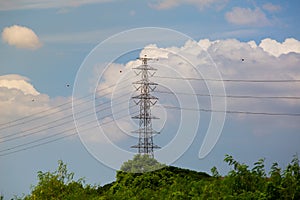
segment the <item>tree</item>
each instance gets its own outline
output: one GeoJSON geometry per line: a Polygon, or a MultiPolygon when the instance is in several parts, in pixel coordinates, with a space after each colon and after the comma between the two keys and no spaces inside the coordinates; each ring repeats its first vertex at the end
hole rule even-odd
{"type": "MultiPolygon", "coordinates": [[[[101,187],[95,187],[88,185],[84,185],[84,179],[74,180],[74,173],[68,173],[66,164],[59,160],[57,171],[51,172],[38,172],[38,176],[39,182],[32,190],[31,194],[25,197],[26,200],[45,199],[92,199],[96,200],[113,199],[132,199],[136,200],[161,199],[263,199],[267,200],[280,199],[300,199],[300,169],[298,155],[294,156],[290,164],[283,170],[279,168],[277,163],[273,163],[268,178],[264,168],[264,159],[259,159],[254,165],[251,170],[248,165],[236,161],[231,155],[226,155],[224,161],[228,163],[233,168],[226,176],[222,177],[218,172],[216,166],[211,169],[213,177],[205,173],[171,166],[165,166],[154,159],[146,155],[136,155],[133,159],[126,162],[122,165],[121,170],[117,172],[116,181],[101,187]]],[[[24,198],[15,198],[19,200],[24,198]]]]}
{"type": "Polygon", "coordinates": [[[160,163],[156,160],[148,155],[142,155],[138,154],[134,156],[133,160],[128,160],[126,163],[125,161],[121,167],[121,171],[133,173],[141,173],[153,171],[160,169],[166,166],[166,165],[160,163]]]}
{"type": "Polygon", "coordinates": [[[228,163],[231,166],[233,166],[233,170],[231,170],[225,178],[224,180],[226,185],[228,186],[230,191],[232,195],[240,195],[245,193],[249,196],[253,194],[251,193],[256,193],[256,195],[260,195],[260,193],[264,193],[265,191],[266,174],[264,168],[264,159],[261,159],[255,163],[253,168],[251,171],[249,168],[246,164],[242,164],[233,159],[233,157],[229,155],[225,155],[225,157],[224,161],[228,163]]]}
{"type": "Polygon", "coordinates": [[[215,178],[220,178],[221,177],[216,167],[214,166],[215,167],[211,168],[212,176],[215,178]]]}
{"type": "Polygon", "coordinates": [[[299,160],[298,155],[294,155],[292,162],[287,166],[283,173],[281,181],[281,192],[285,200],[286,199],[300,199],[300,171],[299,160]]]}
{"type": "Polygon", "coordinates": [[[29,195],[24,198],[25,200],[48,199],[85,199],[92,196],[97,196],[97,189],[94,187],[90,187],[89,185],[84,188],[83,186],[84,180],[80,179],[76,181],[73,180],[74,176],[73,172],[69,173],[66,165],[60,159],[58,162],[58,166],[57,170],[52,173],[50,172],[46,172],[44,173],[40,171],[38,173],[38,180],[39,178],[38,184],[34,187],[30,195],[29,195]]]}

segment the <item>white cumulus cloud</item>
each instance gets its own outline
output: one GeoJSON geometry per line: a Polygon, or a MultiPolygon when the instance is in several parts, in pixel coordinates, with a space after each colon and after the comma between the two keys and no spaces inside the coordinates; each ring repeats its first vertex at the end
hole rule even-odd
{"type": "MultiPolygon", "coordinates": [[[[203,39],[199,41],[188,41],[182,46],[175,46],[167,48],[162,48],[157,44],[150,44],[141,51],[140,56],[156,57],[160,60],[151,62],[151,66],[158,69],[154,76],[167,77],[178,77],[179,79],[152,78],[153,81],[159,83],[157,90],[163,91],[167,90],[172,91],[180,98],[189,101],[190,96],[181,95],[180,93],[189,93],[210,94],[220,95],[219,82],[210,83],[213,91],[208,88],[205,82],[197,81],[180,80],[180,77],[191,77],[211,79],[218,79],[213,72],[215,63],[223,79],[242,80],[273,80],[288,79],[286,80],[300,79],[300,72],[299,68],[300,60],[300,45],[298,40],[290,38],[281,43],[269,38],[267,38],[257,43],[254,41],[244,42],[234,39],[220,40],[212,41],[208,39],[203,39]],[[189,88],[184,85],[188,81],[195,91],[189,91],[189,88]],[[200,75],[195,71],[195,67],[200,74],[200,75]]],[[[298,100],[284,99],[267,99],[227,98],[227,110],[279,113],[293,113],[300,109],[300,105],[298,100]]],[[[240,83],[224,82],[227,95],[254,96],[298,96],[299,83],[261,83],[257,84],[251,83],[240,83]]],[[[131,61],[126,64],[113,64],[107,69],[103,76],[103,82],[99,83],[99,88],[104,88],[115,83],[119,83],[120,90],[111,91],[114,97],[127,95],[130,100],[130,94],[133,90],[131,83],[136,80],[129,78],[135,75],[132,69],[140,64],[140,61],[131,61]],[[122,70],[121,74],[118,72],[122,70]],[[118,74],[119,78],[115,75],[118,74]]],[[[165,105],[174,105],[171,95],[166,94],[154,93],[159,96],[159,102],[165,105]]],[[[198,96],[200,108],[211,109],[211,103],[209,98],[198,96]]],[[[248,115],[231,115],[231,119],[240,120],[249,119],[248,115]]],[[[284,123],[275,123],[282,128],[288,126],[293,121],[287,121],[284,123]]],[[[265,128],[276,121],[274,119],[264,125],[265,128]]],[[[262,126],[257,124],[252,131],[257,131],[256,127],[262,130],[262,126]]],[[[194,104],[190,104],[185,107],[194,107],[194,104]]],[[[171,116],[169,112],[167,122],[171,116]]],[[[281,118],[278,118],[276,122],[280,122],[281,118]]],[[[114,99],[119,103],[120,99],[114,99]]],[[[270,118],[264,118],[266,122],[270,118]]],[[[214,101],[223,100],[219,98],[214,101]]],[[[254,124],[259,123],[254,120],[254,124]]]]}
{"type": "Polygon", "coordinates": [[[259,46],[260,47],[270,54],[277,57],[283,54],[286,54],[291,52],[300,53],[300,41],[297,40],[293,38],[289,38],[285,39],[285,41],[281,43],[276,41],[269,38],[265,38],[267,39],[262,40],[259,46]]]}
{"type": "Polygon", "coordinates": [[[2,34],[2,40],[8,44],[12,46],[14,46],[18,48],[30,49],[33,50],[40,48],[42,45],[38,37],[35,33],[34,31],[29,28],[24,26],[14,25],[13,26],[7,27],[3,29],[2,34]]]}
{"type": "Polygon", "coordinates": [[[8,89],[16,89],[21,91],[25,94],[24,95],[30,94],[31,95],[37,95],[41,94],[28,82],[30,80],[27,78],[19,75],[11,74],[13,75],[8,75],[0,76],[0,87],[4,87],[8,89]]]}
{"type": "Polygon", "coordinates": [[[249,8],[234,7],[233,9],[225,14],[225,17],[227,21],[233,24],[239,25],[243,25],[260,26],[270,25],[271,23],[264,13],[261,9],[257,8],[253,10],[249,8]]]}
{"type": "Polygon", "coordinates": [[[6,75],[0,76],[0,108],[1,106],[0,122],[4,122],[16,119],[16,118],[25,116],[50,107],[50,99],[48,95],[42,94],[35,89],[33,85],[29,82],[30,80],[26,77],[15,74],[6,75]]]}
{"type": "Polygon", "coordinates": [[[51,98],[46,94],[41,93],[35,89],[33,85],[30,83],[29,78],[14,74],[8,74],[10,75],[0,76],[0,106],[1,110],[0,115],[0,125],[1,131],[0,135],[1,149],[2,153],[8,153],[17,150],[21,150],[26,146],[31,146],[27,144],[27,142],[33,145],[38,143],[37,140],[40,142],[53,139],[75,132],[75,128],[73,119],[71,102],[69,98],[60,97],[56,98],[51,98]]]}

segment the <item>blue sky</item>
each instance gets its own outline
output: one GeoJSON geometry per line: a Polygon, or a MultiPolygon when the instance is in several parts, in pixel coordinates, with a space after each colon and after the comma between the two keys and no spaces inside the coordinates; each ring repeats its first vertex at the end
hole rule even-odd
{"type": "MultiPolygon", "coordinates": [[[[57,133],[65,128],[75,127],[72,123],[49,130],[41,131],[37,134],[5,142],[5,137],[62,117],[72,115],[72,109],[61,110],[58,106],[69,101],[74,91],[78,91],[79,85],[86,89],[94,84],[100,89],[119,80],[128,83],[115,71],[123,70],[122,74],[134,74],[130,69],[138,62],[132,61],[142,51],[159,58],[162,65],[174,67],[178,73],[187,77],[193,77],[191,66],[179,60],[174,54],[183,56],[191,62],[204,77],[217,78],[206,69],[216,65],[223,79],[261,79],[265,80],[292,79],[300,79],[300,54],[299,1],[267,1],[205,0],[119,1],[115,0],[61,1],[22,1],[0,1],[0,25],[2,40],[0,44],[0,102],[1,108],[0,125],[48,109],[59,109],[58,115],[51,115],[3,130],[0,135],[0,151],[7,153],[6,149],[57,133]],[[127,32],[129,40],[115,42],[110,37],[123,31],[144,27],[157,27],[165,29],[160,36],[148,34],[134,36],[135,31],[127,32]],[[89,62],[94,64],[87,75],[80,78],[80,65],[83,69],[89,62]],[[109,62],[110,55],[123,57],[106,69],[103,61],[109,62]],[[118,48],[132,50],[127,55],[114,55],[118,48]],[[97,45],[106,40],[105,49],[97,45]],[[81,78],[87,78],[86,82],[77,82],[81,78]],[[101,80],[99,76],[100,71],[105,71],[101,80]],[[170,29],[183,33],[188,37],[172,31],[170,29]],[[213,61],[206,61],[209,56],[213,61]],[[133,49],[139,45],[140,50],[133,49]],[[246,60],[241,64],[241,58],[246,60]],[[195,43],[187,41],[193,39],[195,43]],[[167,57],[164,52],[170,53],[167,57]]],[[[300,152],[299,117],[232,114],[227,114],[219,139],[209,154],[203,159],[198,158],[199,150],[207,132],[212,114],[202,111],[195,137],[188,149],[173,165],[208,172],[214,165],[224,174],[229,170],[222,161],[225,154],[230,154],[243,162],[250,164],[262,157],[266,158],[267,168],[276,160],[282,167],[291,160],[293,154],[300,152]]],[[[29,193],[31,184],[36,184],[37,171],[54,171],[58,160],[63,159],[78,177],[86,177],[88,183],[104,184],[114,180],[115,171],[98,161],[88,150],[105,151],[105,145],[96,139],[91,142],[83,142],[77,136],[0,157],[0,191],[6,198],[29,193]]],[[[227,99],[227,110],[236,110],[275,113],[300,113],[300,99],[227,99]]],[[[226,94],[237,95],[270,96],[298,96],[299,83],[241,83],[237,84],[224,82],[226,94]]],[[[161,108],[155,112],[160,115],[165,116],[155,127],[159,129],[163,127],[161,136],[156,137],[155,141],[162,146],[167,144],[175,135],[178,115],[182,114],[193,120],[194,114],[187,112],[167,111],[161,108]]],[[[167,90],[179,93],[188,90],[180,81],[162,80],[154,80],[160,82],[167,90]]],[[[136,126],[130,121],[120,120],[118,130],[113,126],[104,126],[105,132],[129,132],[136,126]]],[[[209,93],[209,86],[219,92],[222,85],[207,85],[190,81],[191,86],[196,93],[209,93]]],[[[124,149],[136,142],[137,138],[119,137],[118,133],[111,139],[124,149]]],[[[178,106],[178,102],[164,94],[157,94],[163,103],[178,106]]],[[[212,103],[202,98],[197,98],[201,108],[211,109],[212,103]]],[[[127,94],[133,90],[130,79],[128,88],[120,90],[120,94],[127,94]]],[[[177,94],[179,99],[189,105],[190,99],[177,94]]],[[[174,75],[169,73],[167,69],[161,69],[161,76],[174,75]]],[[[109,100],[113,101],[113,97],[107,97],[99,101],[109,100]]],[[[119,90],[107,92],[117,95],[119,90]]],[[[109,157],[111,152],[105,152],[109,157]]],[[[50,127],[58,124],[53,123],[50,127]]]]}

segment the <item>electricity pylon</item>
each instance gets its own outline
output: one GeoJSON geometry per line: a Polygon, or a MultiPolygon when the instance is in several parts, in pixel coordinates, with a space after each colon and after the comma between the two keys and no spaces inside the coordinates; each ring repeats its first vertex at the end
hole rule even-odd
{"type": "Polygon", "coordinates": [[[154,156],[154,149],[161,148],[158,146],[153,144],[153,135],[160,133],[152,129],[152,119],[159,119],[151,114],[151,107],[155,105],[158,100],[158,98],[150,94],[156,89],[157,83],[151,82],[150,79],[155,73],[156,69],[148,65],[148,60],[156,60],[152,58],[148,58],[146,54],[144,57],[138,59],[142,61],[142,64],[140,66],[133,68],[137,76],[141,76],[140,80],[133,83],[137,91],[141,92],[137,96],[133,96],[134,102],[138,105],[140,110],[138,115],[131,117],[134,119],[139,119],[139,129],[132,132],[140,134],[139,135],[138,145],[130,146],[133,148],[137,148],[139,154],[148,155],[153,158],[154,156]]]}

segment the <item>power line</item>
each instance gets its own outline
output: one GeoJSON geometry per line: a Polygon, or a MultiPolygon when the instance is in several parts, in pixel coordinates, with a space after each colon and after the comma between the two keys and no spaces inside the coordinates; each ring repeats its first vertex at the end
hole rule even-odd
{"type": "MultiPolygon", "coordinates": [[[[62,107],[66,105],[70,105],[71,102],[72,104],[72,100],[68,100],[70,101],[61,104],[54,107],[49,108],[41,111],[36,112],[36,113],[25,116],[11,121],[5,122],[0,124],[0,130],[6,129],[7,127],[20,125],[28,122],[33,121],[37,119],[40,119],[40,116],[37,115],[39,115],[56,109],[62,107]],[[23,120],[27,119],[28,119],[27,121],[23,122],[18,122],[23,120]],[[31,119],[29,118],[33,117],[35,118],[31,119]]],[[[94,91],[96,92],[100,92],[111,88],[120,84],[118,83],[107,86],[108,87],[104,88],[94,91]]],[[[85,98],[93,96],[95,94],[91,94],[84,96],[77,99],[73,101],[79,102],[81,100],[85,99],[85,98]]],[[[43,116],[47,116],[49,115],[58,113],[65,110],[69,109],[71,108],[64,108],[66,109],[59,110],[52,113],[49,113],[43,116]]],[[[87,99],[89,100],[78,103],[77,105],[91,101],[91,99],[87,99]]],[[[131,77],[126,79],[125,79],[122,81],[126,81],[131,79],[135,77],[131,77]]],[[[122,89],[123,88],[125,88],[128,84],[127,85],[123,85],[122,89]]]]}
{"type": "MultiPolygon", "coordinates": [[[[203,96],[212,97],[220,97],[239,98],[274,98],[278,99],[279,98],[296,99],[300,99],[300,97],[286,97],[280,96],[282,97],[274,96],[259,96],[261,97],[256,96],[252,96],[230,95],[224,96],[220,95],[216,95],[202,94],[192,93],[176,92],[176,94],[191,95],[203,96]]],[[[25,130],[15,133],[1,137],[0,138],[0,139],[4,139],[16,135],[37,129],[54,123],[70,117],[73,117],[72,113],[71,115],[66,116],[44,124],[41,124],[38,126],[25,130]]],[[[25,135],[25,136],[23,134],[23,137],[33,134],[37,132],[43,131],[47,129],[50,129],[56,127],[61,126],[73,121],[73,119],[70,121],[69,121],[59,124],[57,124],[53,127],[48,127],[45,129],[39,130],[33,133],[25,135]]],[[[173,94],[172,92],[162,91],[158,91],[156,92],[162,93],[173,94]]],[[[0,143],[6,142],[12,140],[16,138],[14,138],[3,141],[0,141],[0,143]]],[[[96,106],[97,107],[101,105],[103,105],[110,102],[111,101],[106,101],[108,102],[105,102],[96,106]]],[[[117,103],[116,105],[126,102],[124,101],[117,103]]],[[[88,113],[90,114],[84,116],[82,117],[86,117],[94,113],[88,113]]],[[[117,98],[116,99],[124,97],[125,96],[121,96],[117,98]]],[[[104,108],[101,110],[105,110],[109,108],[104,108]]],[[[89,110],[86,110],[81,113],[83,113],[89,110]]]]}
{"type": "MultiPolygon", "coordinates": [[[[70,101],[54,107],[44,110],[38,112],[18,119],[0,124],[0,130],[6,129],[33,121],[45,117],[50,116],[63,111],[71,108],[66,108],[53,112],[41,116],[37,116],[62,107],[71,103],[70,101]],[[26,120],[28,121],[21,121],[26,120]]],[[[4,152],[9,151],[8,153],[0,154],[0,156],[3,156],[33,148],[57,141],[65,138],[77,135],[77,133],[74,133],[57,138],[52,140],[37,144],[14,151],[11,150],[15,149],[32,144],[54,137],[58,136],[67,132],[76,131],[76,128],[72,128],[50,135],[25,143],[14,146],[0,151],[0,152],[4,152]]],[[[216,112],[232,114],[260,115],[275,116],[286,116],[299,117],[300,113],[283,113],[261,112],[244,111],[234,110],[216,110],[200,108],[199,109],[191,108],[185,108],[174,106],[166,105],[162,105],[167,109],[188,110],[192,111],[209,112],[216,112]]],[[[190,78],[173,77],[159,76],[154,77],[161,78],[183,80],[215,81],[230,82],[263,83],[267,83],[300,82],[300,80],[250,80],[234,79],[236,80],[226,79],[223,80],[219,79],[212,79],[190,78]]],[[[178,92],[174,94],[192,95],[211,97],[241,98],[246,99],[246,98],[261,99],[292,99],[296,100],[300,99],[300,97],[284,96],[265,96],[243,95],[213,95],[207,94],[178,92]]],[[[45,124],[41,125],[16,133],[5,136],[0,139],[11,137],[22,133],[31,131],[57,122],[61,120],[67,119],[72,115],[69,115],[62,118],[49,122],[45,124]]],[[[1,143],[26,137],[52,128],[56,128],[62,125],[59,124],[55,124],[54,126],[48,127],[45,129],[40,130],[6,140],[0,142],[1,143]]],[[[83,97],[76,99],[76,103],[79,102],[78,105],[91,101],[90,99],[86,101],[79,101],[92,95],[88,95],[83,97]]],[[[104,91],[119,84],[115,84],[99,90],[97,91],[104,91]]],[[[158,91],[156,92],[164,93],[173,94],[172,92],[164,91],[158,91]]],[[[95,113],[93,112],[78,118],[83,118],[95,113]]],[[[111,120],[111,121],[100,124],[101,125],[115,121],[116,119],[111,120]]],[[[72,121],[62,122],[63,125],[71,122],[72,121]]],[[[101,104],[103,105],[112,101],[108,101],[101,104]]],[[[87,122],[85,125],[92,123],[93,122],[87,122]]],[[[84,110],[80,114],[85,112],[88,110],[84,110]]],[[[122,104],[120,102],[114,105],[122,104]]],[[[103,110],[108,109],[110,107],[102,109],[103,110]]],[[[87,129],[95,128],[95,126],[87,129]]],[[[124,95],[117,98],[124,97],[124,95]]],[[[130,106],[128,109],[134,106],[130,106]]],[[[132,78],[128,78],[128,80],[132,78]]]]}
{"type": "MultiPolygon", "coordinates": [[[[29,118],[33,116],[34,118],[28,120],[24,122],[22,122],[15,124],[10,125],[9,126],[10,122],[8,122],[4,124],[7,125],[7,126],[0,128],[0,130],[3,130],[9,128],[13,126],[17,126],[23,124],[33,121],[37,119],[42,119],[40,118],[44,117],[58,113],[59,113],[66,110],[71,109],[73,108],[71,107],[66,108],[41,116],[36,116],[35,118],[35,115],[40,115],[38,114],[42,113],[56,109],[65,105],[68,105],[72,102],[66,102],[66,103],[50,108],[39,112],[22,118],[12,121],[11,122],[16,122],[22,120],[26,118],[29,118]]],[[[93,100],[95,99],[88,99],[88,100],[77,103],[80,100],[84,98],[80,98],[76,100],[76,106],[86,103],[93,100]]],[[[89,96],[85,96],[84,99],[90,96],[92,95],[87,95],[89,96]]],[[[104,89],[107,89],[112,88],[110,87],[106,88],[104,89]]],[[[125,85],[124,87],[121,88],[125,88],[125,85]]],[[[106,95],[110,93],[105,94],[106,95]]]]}
{"type": "MultiPolygon", "coordinates": [[[[260,115],[280,116],[300,116],[300,113],[277,113],[263,112],[259,112],[239,111],[235,111],[229,110],[225,111],[217,110],[205,109],[185,108],[178,107],[174,106],[164,105],[163,106],[168,109],[187,110],[194,111],[213,112],[220,112],[232,114],[241,114],[260,115]]],[[[73,134],[68,135],[49,141],[28,147],[22,149],[7,153],[3,154],[0,154],[0,156],[3,156],[21,151],[33,148],[46,144],[53,142],[72,136],[77,135],[77,133],[73,133],[73,134]]],[[[34,141],[31,141],[31,142],[19,145],[3,150],[0,151],[1,152],[3,152],[11,150],[17,148],[21,146],[25,146],[29,144],[35,143],[39,141],[47,139],[50,137],[56,136],[71,130],[70,128],[70,130],[66,130],[63,132],[58,133],[53,135],[38,139],[34,141]]],[[[116,119],[113,120],[108,122],[104,122],[106,123],[110,123],[116,119]]],[[[91,127],[88,129],[94,128],[96,127],[91,127]]],[[[100,124],[103,125],[104,125],[104,123],[100,124]]],[[[125,117],[128,115],[124,116],[125,117]]]]}
{"type": "MultiPolygon", "coordinates": [[[[44,110],[38,112],[18,119],[0,124],[0,130],[3,130],[9,128],[13,126],[16,126],[30,122],[40,118],[55,114],[71,108],[67,108],[63,109],[41,116],[35,116],[46,112],[54,110],[63,106],[68,105],[72,102],[70,101],[65,103],[64,103],[54,107],[44,110]],[[33,118],[19,123],[15,123],[17,122],[25,119],[32,118],[30,117],[35,117],[33,118]],[[4,125],[9,125],[7,126],[4,125]]],[[[222,80],[216,79],[212,79],[190,78],[172,77],[160,76],[156,76],[154,77],[172,79],[188,80],[217,81],[221,81],[242,82],[300,82],[300,80],[232,80],[226,79],[222,80]]],[[[260,97],[248,95],[242,96],[244,95],[228,95],[225,97],[230,98],[247,98],[268,99],[300,99],[300,97],[294,97],[282,96],[284,97],[276,96],[272,96],[260,97]]],[[[109,89],[119,84],[113,84],[109,86],[96,91],[98,91],[98,92],[109,89]]],[[[76,99],[76,102],[83,99],[91,96],[92,95],[89,95],[76,99]]],[[[80,101],[78,105],[79,105],[87,102],[92,100],[89,99],[89,100],[81,102],[80,101]]],[[[201,96],[212,96],[210,95],[200,94],[196,94],[194,95],[201,96]]],[[[217,95],[212,95],[215,97],[223,97],[225,96],[217,95]]],[[[130,78],[123,80],[125,81],[130,79],[134,77],[130,77],[130,78]]],[[[161,90],[161,93],[168,93],[166,92],[162,92],[161,90]]],[[[182,93],[180,94],[184,94],[186,93],[182,93]]]]}
{"type": "Polygon", "coordinates": [[[216,110],[208,109],[198,108],[200,109],[192,108],[183,108],[174,106],[166,105],[162,105],[166,108],[169,109],[186,110],[194,111],[211,112],[217,112],[231,114],[239,114],[256,115],[260,115],[277,116],[286,116],[299,117],[300,115],[300,113],[279,113],[261,112],[243,111],[224,110],[216,110]]]}
{"type": "Polygon", "coordinates": [[[245,95],[215,95],[207,94],[193,93],[177,92],[173,92],[157,90],[154,92],[170,94],[192,95],[204,97],[214,97],[227,98],[231,98],[252,99],[287,99],[296,100],[300,99],[300,97],[296,96],[263,96],[245,95]]]}
{"type": "MultiPolygon", "coordinates": [[[[257,112],[237,111],[223,111],[204,109],[199,109],[198,111],[213,112],[217,112],[236,113],[243,114],[270,115],[293,116],[297,116],[300,114],[284,113],[275,113],[261,112],[257,112]]],[[[73,122],[73,118],[71,121],[67,121],[59,124],[54,125],[56,126],[47,127],[43,129],[23,135],[11,138],[6,140],[0,141],[0,143],[2,143],[17,139],[26,137],[49,129],[56,128],[63,125],[73,122]]],[[[25,130],[12,134],[2,137],[0,139],[2,139],[10,137],[30,131],[37,129],[61,120],[66,119],[74,115],[71,115],[60,119],[49,122],[48,123],[37,126],[30,129],[25,130]]],[[[80,117],[81,118],[85,118],[95,113],[93,112],[92,112],[80,117]]],[[[126,99],[125,101],[119,102],[116,104],[114,105],[118,105],[123,103],[127,101],[126,99]]],[[[192,110],[192,108],[180,108],[183,109],[188,110],[192,110]]],[[[109,107],[105,107],[107,108],[103,108],[102,111],[111,108],[109,107]]],[[[81,112],[83,113],[89,110],[85,110],[81,112]]],[[[111,102],[109,101],[102,104],[108,103],[111,102]]],[[[191,95],[189,93],[185,93],[183,94],[187,94],[191,95]]],[[[117,98],[124,97],[125,96],[121,96],[117,98]]],[[[171,108],[168,106],[166,106],[166,108],[171,108]]]]}
{"type": "MultiPolygon", "coordinates": [[[[70,114],[70,115],[59,118],[53,121],[47,122],[31,128],[29,129],[20,131],[16,133],[11,134],[1,137],[0,138],[1,139],[12,137],[12,136],[20,134],[37,129],[42,127],[47,126],[56,122],[63,121],[61,120],[67,119],[71,117],[72,119],[66,122],[60,123],[61,124],[56,124],[56,126],[60,126],[66,124],[70,122],[73,122],[73,114],[70,114]]],[[[112,101],[107,101],[100,104],[95,107],[98,107],[102,105],[106,105],[104,104],[109,103],[112,101]]],[[[79,112],[76,114],[81,114],[86,112],[90,110],[84,110],[79,112]]],[[[118,105],[127,101],[127,100],[120,102],[114,105],[118,105]]],[[[93,111],[92,113],[85,115],[88,116],[95,113],[93,111]]],[[[107,107],[105,108],[101,110],[104,110],[108,109],[111,107],[107,107]]],[[[115,98],[116,99],[122,98],[125,96],[119,96],[121,97],[115,98]]],[[[43,130],[46,130],[52,128],[46,127],[47,128],[43,130]]],[[[0,141],[1,144],[4,141],[0,141]]]]}
{"type": "MultiPolygon", "coordinates": [[[[0,141],[0,143],[2,143],[18,139],[23,138],[40,133],[40,132],[55,128],[65,125],[74,121],[73,117],[71,120],[59,124],[53,125],[55,126],[46,127],[42,129],[22,135],[11,138],[4,140],[0,141]]],[[[50,123],[47,123],[41,126],[39,126],[29,129],[12,134],[8,135],[8,136],[13,137],[11,136],[17,135],[31,131],[36,129],[50,124],[57,121],[60,121],[61,119],[57,120],[55,120],[50,123]]],[[[80,119],[85,118],[94,114],[95,114],[95,112],[91,112],[85,115],[81,116],[78,118],[76,119],[80,119]]],[[[123,101],[116,104],[114,105],[120,105],[123,103],[127,102],[127,100],[125,101],[123,101]]],[[[107,107],[101,110],[102,111],[110,108],[112,107],[107,107]]],[[[7,138],[7,136],[4,137],[0,138],[0,139],[7,138]]],[[[85,110],[81,113],[88,111],[89,110],[85,110]]],[[[122,111],[128,109],[127,107],[126,109],[122,109],[122,111]]],[[[117,111],[115,114],[118,113],[117,111]]],[[[71,115],[72,117],[74,116],[72,115],[71,115]]],[[[68,118],[67,116],[66,120],[68,118]]],[[[133,106],[129,107],[130,108],[133,106]]],[[[97,111],[96,112],[97,114],[97,111]]]]}
{"type": "MultiPolygon", "coordinates": [[[[48,116],[50,116],[67,110],[72,109],[72,107],[68,107],[57,111],[46,114],[42,116],[34,116],[36,114],[34,114],[30,116],[25,117],[32,117],[32,116],[35,117],[26,121],[20,122],[16,124],[8,124],[7,122],[5,127],[0,127],[0,130],[4,130],[13,127],[25,124],[26,123],[37,120],[39,120],[48,116]]],[[[77,106],[88,102],[93,100],[95,99],[87,99],[89,100],[80,102],[77,104],[75,105],[77,106]]],[[[54,107],[50,109],[44,110],[47,111],[48,111],[56,109],[56,108],[62,106],[60,105],[56,107],[54,107]]],[[[63,105],[69,104],[71,102],[66,103],[62,104],[63,105]]],[[[103,98],[101,97],[96,97],[95,100],[99,98],[103,98]]],[[[110,94],[110,92],[109,92],[104,95],[110,94]]],[[[121,87],[123,88],[127,87],[125,86],[121,87]]],[[[111,101],[109,101],[105,103],[109,103],[111,101]]],[[[114,99],[118,99],[119,97],[118,98],[114,98],[114,99]]],[[[18,120],[13,120],[16,121],[20,121],[18,120]]],[[[125,96],[123,95],[124,96],[119,96],[121,97],[125,96]]],[[[106,89],[108,89],[107,87],[106,89]]],[[[130,94],[129,92],[128,94],[130,94]]],[[[22,119],[21,117],[20,119],[22,119]]]]}
{"type": "Polygon", "coordinates": [[[73,133],[65,136],[59,137],[61,138],[56,138],[56,139],[41,143],[28,147],[18,150],[2,154],[0,154],[0,157],[15,153],[22,151],[23,151],[34,148],[40,146],[48,144],[62,139],[73,136],[77,135],[77,133],[73,133]]]}
{"type": "MultiPolygon", "coordinates": [[[[0,152],[3,152],[10,151],[10,152],[2,154],[0,154],[0,157],[3,156],[15,153],[33,148],[40,146],[57,141],[68,137],[74,136],[78,134],[77,132],[60,137],[52,140],[41,143],[31,146],[23,148],[18,150],[12,151],[10,150],[16,149],[20,147],[30,145],[28,144],[33,144],[37,142],[57,136],[70,131],[76,131],[76,128],[71,128],[73,129],[66,130],[49,136],[38,139],[25,143],[18,145],[2,150],[0,150],[0,152]]],[[[124,118],[130,115],[126,115],[112,120],[98,124],[100,125],[105,125],[113,122],[116,120],[124,118]]],[[[98,127],[98,125],[97,126],[93,126],[85,129],[82,131],[85,131],[98,127]]],[[[84,125],[85,126],[94,122],[92,121],[84,125]]],[[[137,113],[136,111],[135,113],[137,113]]]]}
{"type": "MultiPolygon", "coordinates": [[[[167,105],[163,105],[164,107],[168,109],[185,110],[195,111],[210,112],[219,112],[233,114],[239,114],[256,115],[260,115],[279,116],[292,116],[296,117],[300,116],[300,113],[280,113],[260,112],[255,112],[243,111],[239,111],[225,110],[227,111],[219,110],[204,109],[202,108],[198,109],[192,108],[185,108],[174,106],[167,105]]],[[[68,135],[58,138],[31,146],[14,151],[2,154],[0,154],[0,156],[3,156],[15,153],[33,148],[44,145],[50,143],[69,137],[77,135],[77,133],[73,133],[68,135]]],[[[4,150],[1,150],[0,152],[10,151],[10,150],[21,147],[21,146],[25,146],[29,144],[35,143],[39,141],[44,140],[57,135],[62,134],[62,133],[58,133],[51,136],[49,136],[42,138],[23,144],[18,145],[4,150]]],[[[105,123],[110,123],[116,120],[116,119],[113,120],[105,123]]],[[[68,130],[64,130],[66,131],[64,133],[71,130],[72,129],[68,130]]],[[[128,116],[127,114],[126,116],[120,117],[122,118],[128,116]]],[[[103,123],[99,125],[103,125],[105,124],[103,123]]],[[[91,128],[89,129],[94,128],[96,127],[90,127],[91,128]]]]}
{"type": "Polygon", "coordinates": [[[206,79],[202,78],[186,77],[177,77],[159,76],[155,76],[153,77],[160,78],[168,79],[185,80],[206,81],[223,82],[237,82],[254,83],[276,83],[293,82],[300,82],[300,80],[299,79],[279,80],[281,79],[277,80],[255,80],[237,79],[206,79]]]}

